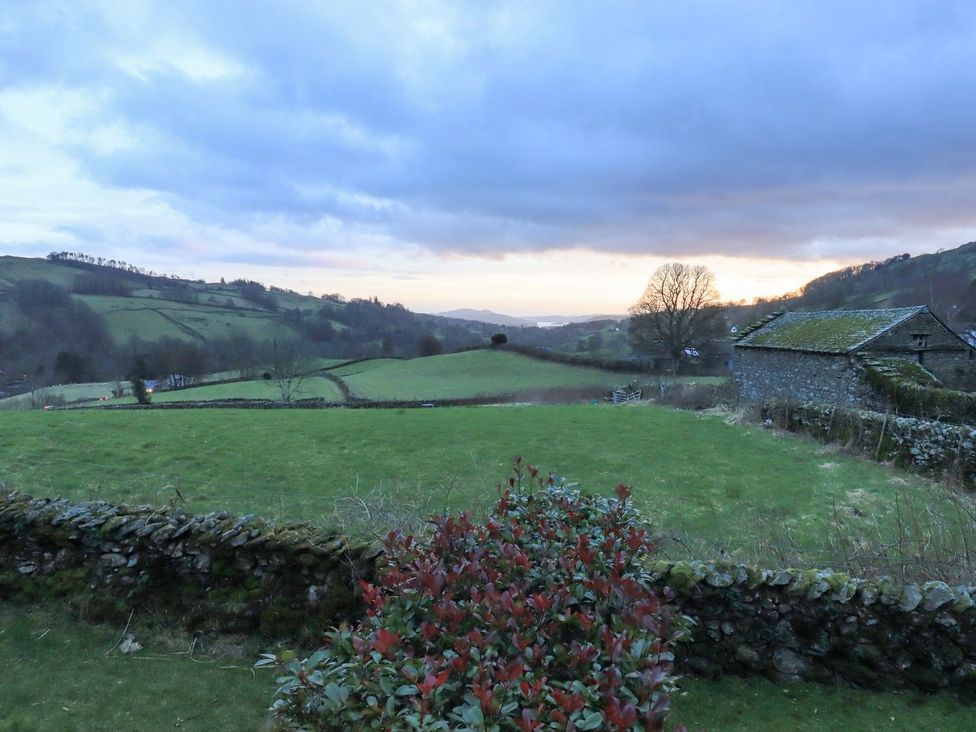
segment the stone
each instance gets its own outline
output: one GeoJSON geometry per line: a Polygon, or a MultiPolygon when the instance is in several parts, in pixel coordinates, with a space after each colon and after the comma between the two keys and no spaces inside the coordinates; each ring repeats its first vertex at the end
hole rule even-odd
{"type": "Polygon", "coordinates": [[[956,613],[962,613],[972,608],[976,603],[973,599],[969,588],[963,587],[957,587],[954,592],[955,596],[955,601],[951,609],[956,613]]]}
{"type": "Polygon", "coordinates": [[[922,592],[918,586],[913,584],[905,584],[898,601],[898,605],[902,611],[909,612],[914,610],[922,603],[923,597],[922,592]]]}
{"type": "Polygon", "coordinates": [[[128,561],[127,557],[118,553],[109,553],[101,555],[101,561],[110,567],[115,568],[120,568],[127,565],[128,561]]]}
{"type": "Polygon", "coordinates": [[[714,588],[724,588],[732,586],[734,584],[734,580],[730,572],[724,572],[714,569],[705,576],[705,583],[714,588]]]}
{"type": "Polygon", "coordinates": [[[241,546],[247,542],[249,537],[248,533],[242,532],[235,537],[229,544],[230,546],[235,548],[241,546]]]}
{"type": "Polygon", "coordinates": [[[789,648],[796,648],[800,645],[792,625],[788,619],[784,618],[774,627],[772,636],[777,644],[789,648]]]}
{"type": "Polygon", "coordinates": [[[854,598],[859,588],[860,584],[857,580],[849,578],[837,586],[830,598],[837,602],[844,603],[848,602],[854,598]]]}
{"type": "Polygon", "coordinates": [[[953,674],[953,678],[956,683],[961,684],[976,689],[976,662],[967,661],[958,665],[953,674]]]}
{"type": "Polygon", "coordinates": [[[746,644],[741,644],[736,646],[735,653],[736,659],[749,667],[754,669],[758,668],[761,664],[760,654],[753,648],[746,644]]]}
{"type": "Polygon", "coordinates": [[[159,522],[153,523],[148,522],[134,532],[137,537],[144,537],[149,535],[165,525],[159,522]]]}
{"type": "Polygon", "coordinates": [[[955,600],[954,594],[951,588],[944,582],[933,581],[925,583],[922,588],[923,594],[923,601],[922,606],[924,610],[931,612],[955,600]]]}
{"type": "Polygon", "coordinates": [[[786,570],[779,570],[774,573],[767,583],[771,586],[786,586],[793,580],[794,574],[786,570]]]}
{"type": "Polygon", "coordinates": [[[801,676],[807,670],[809,666],[808,662],[792,650],[786,649],[777,649],[773,654],[773,664],[775,669],[780,673],[789,676],[801,676]]]}

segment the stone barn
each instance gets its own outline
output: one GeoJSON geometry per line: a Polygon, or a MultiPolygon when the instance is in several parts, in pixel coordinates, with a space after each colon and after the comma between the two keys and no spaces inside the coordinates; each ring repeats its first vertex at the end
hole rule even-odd
{"type": "Polygon", "coordinates": [[[741,398],[750,401],[785,399],[855,406],[878,407],[883,399],[865,377],[865,362],[882,363],[917,382],[957,389],[972,390],[976,368],[973,348],[924,306],[904,308],[775,313],[739,333],[734,346],[734,376],[741,398]]]}

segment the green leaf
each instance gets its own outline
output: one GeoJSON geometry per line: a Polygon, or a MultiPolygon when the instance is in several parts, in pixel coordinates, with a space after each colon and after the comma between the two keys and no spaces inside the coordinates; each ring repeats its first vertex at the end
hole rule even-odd
{"type": "Polygon", "coordinates": [[[399,696],[411,696],[417,694],[419,690],[415,685],[409,684],[405,684],[398,687],[395,693],[399,696]]]}
{"type": "Polygon", "coordinates": [[[468,724],[479,728],[483,728],[485,722],[482,709],[480,703],[479,704],[466,706],[461,716],[463,721],[468,724]]]}
{"type": "Polygon", "coordinates": [[[341,694],[341,690],[339,686],[333,682],[328,684],[325,688],[324,692],[329,701],[336,705],[341,705],[343,702],[341,694]]]}
{"type": "Polygon", "coordinates": [[[578,730],[595,730],[600,728],[603,723],[603,716],[601,712],[597,711],[593,711],[583,717],[583,719],[575,723],[578,730]]]}

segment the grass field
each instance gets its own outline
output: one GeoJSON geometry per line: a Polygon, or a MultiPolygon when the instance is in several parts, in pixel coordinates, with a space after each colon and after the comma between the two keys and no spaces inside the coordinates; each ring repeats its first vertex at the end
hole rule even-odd
{"type": "Polygon", "coordinates": [[[581,386],[610,388],[635,380],[648,380],[647,374],[630,374],[578,367],[543,361],[513,353],[489,350],[475,350],[465,352],[406,360],[378,359],[335,369],[334,373],[345,381],[354,395],[371,400],[411,400],[460,398],[502,394],[518,394],[556,388],[581,386]]]}
{"type": "MultiPolygon", "coordinates": [[[[62,611],[0,605],[0,666],[4,669],[0,691],[0,732],[131,730],[135,732],[176,729],[198,732],[259,729],[274,692],[273,672],[252,672],[249,667],[260,648],[250,640],[239,646],[227,641],[189,653],[190,639],[180,633],[151,627],[151,619],[136,618],[130,630],[145,648],[134,655],[124,655],[115,649],[123,628],[78,622],[62,611]]],[[[976,708],[963,706],[950,696],[896,695],[813,685],[784,686],[761,679],[726,679],[719,682],[685,677],[681,683],[684,693],[674,699],[672,719],[684,723],[691,730],[705,729],[714,732],[742,732],[765,729],[816,732],[830,730],[969,732],[976,721],[976,708]]]]}
{"type": "MultiPolygon", "coordinates": [[[[55,385],[36,389],[33,396],[29,392],[0,400],[0,409],[31,409],[33,404],[38,408],[52,401],[66,403],[112,397],[112,391],[115,387],[115,382],[95,382],[91,383],[55,385]]],[[[129,387],[127,382],[124,386],[129,387]]]]}
{"type": "Polygon", "coordinates": [[[185,303],[160,299],[156,296],[146,297],[125,297],[94,295],[75,295],[77,299],[87,304],[98,313],[104,315],[112,336],[117,343],[124,343],[132,337],[148,340],[170,337],[194,341],[200,341],[229,336],[233,331],[242,332],[259,341],[270,339],[283,327],[275,321],[273,314],[248,307],[239,309],[226,307],[222,301],[214,303],[185,303]]]}
{"type": "MultiPolygon", "coordinates": [[[[0,468],[4,485],[46,495],[161,503],[183,496],[190,511],[220,509],[332,523],[344,496],[386,495],[393,510],[480,506],[491,500],[515,453],[582,482],[585,487],[609,491],[619,480],[633,485],[636,502],[658,526],[675,529],[733,552],[755,552],[769,532],[787,527],[797,540],[825,551],[831,524],[840,516],[854,527],[890,526],[895,494],[939,507],[945,496],[938,485],[831,452],[803,440],[730,424],[721,418],[646,406],[579,405],[555,407],[488,407],[416,410],[182,411],[107,412],[86,410],[0,413],[0,468]]],[[[180,634],[138,630],[151,619],[136,617],[134,627],[147,648],[131,657],[108,652],[119,638],[121,627],[91,626],[52,611],[0,605],[0,730],[256,729],[271,698],[274,683],[245,669],[252,657],[189,657],[180,634]]],[[[976,723],[976,711],[944,696],[925,698],[805,685],[784,687],[761,679],[710,681],[689,678],[682,682],[687,694],[676,699],[674,718],[694,730],[970,730],[976,723]]],[[[386,517],[373,530],[386,531],[386,517]]]]}
{"type": "MultiPolygon", "coordinates": [[[[257,380],[208,385],[170,391],[160,391],[152,395],[152,403],[230,399],[264,399],[278,401],[282,398],[278,383],[274,380],[257,379],[257,380]]],[[[319,376],[312,376],[304,379],[292,395],[293,400],[312,398],[322,398],[330,402],[343,402],[344,398],[341,392],[334,382],[319,376]]],[[[132,396],[112,401],[118,404],[136,402],[132,396]]]]}
{"type": "Polygon", "coordinates": [[[0,413],[0,471],[6,485],[36,494],[156,503],[175,500],[177,488],[191,511],[253,512],[271,518],[328,522],[345,496],[382,493],[421,511],[486,506],[508,474],[512,456],[519,454],[590,489],[608,492],[620,481],[632,486],[637,504],[658,528],[677,532],[702,546],[717,547],[744,558],[767,562],[765,542],[787,538],[828,561],[833,531],[890,536],[895,530],[896,507],[903,515],[921,503],[929,516],[952,511],[941,486],[879,465],[832,452],[804,440],[730,424],[721,418],[649,406],[617,407],[602,404],[546,407],[483,407],[417,410],[179,411],[105,412],[86,410],[0,413]]]}

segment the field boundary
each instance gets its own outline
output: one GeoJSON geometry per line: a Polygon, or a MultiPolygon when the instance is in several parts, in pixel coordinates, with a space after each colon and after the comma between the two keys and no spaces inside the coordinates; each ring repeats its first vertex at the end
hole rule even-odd
{"type": "Polygon", "coordinates": [[[866,410],[845,408],[832,405],[786,402],[774,402],[761,406],[761,417],[770,424],[792,432],[806,434],[822,442],[847,444],[874,461],[889,461],[900,467],[956,479],[969,489],[976,488],[976,427],[866,410]]]}
{"type": "Polygon", "coordinates": [[[862,580],[828,570],[765,569],[717,562],[692,562],[651,562],[649,579],[655,586],[671,588],[676,606],[695,621],[690,643],[677,646],[679,666],[703,676],[761,675],[782,681],[838,682],[880,690],[915,689],[926,692],[950,690],[972,701],[976,687],[976,585],[951,586],[935,580],[919,585],[889,579],[862,580]]]}
{"type": "Polygon", "coordinates": [[[214,628],[224,632],[250,632],[277,637],[312,637],[340,621],[360,615],[357,581],[372,576],[379,547],[303,524],[288,523],[277,525],[250,515],[236,516],[223,512],[194,515],[173,507],[127,506],[98,501],[76,503],[12,492],[0,496],[0,598],[48,599],[66,596],[95,616],[106,619],[123,617],[132,609],[162,611],[191,629],[214,628]]]}
{"type": "MultiPolygon", "coordinates": [[[[105,619],[122,617],[135,606],[177,612],[185,625],[274,636],[310,638],[337,619],[359,616],[358,580],[373,577],[379,545],[353,543],[337,534],[301,524],[275,525],[251,515],[236,516],[223,512],[195,516],[179,509],[38,498],[12,491],[0,496],[0,596],[35,600],[75,594],[87,595],[87,607],[105,619]]],[[[971,698],[976,689],[976,586],[950,586],[943,582],[899,583],[887,578],[865,581],[827,570],[766,569],[718,562],[648,562],[645,581],[672,596],[677,609],[693,621],[691,641],[676,648],[679,668],[701,675],[756,674],[784,681],[838,682],[881,689],[951,690],[971,698]]]]}

